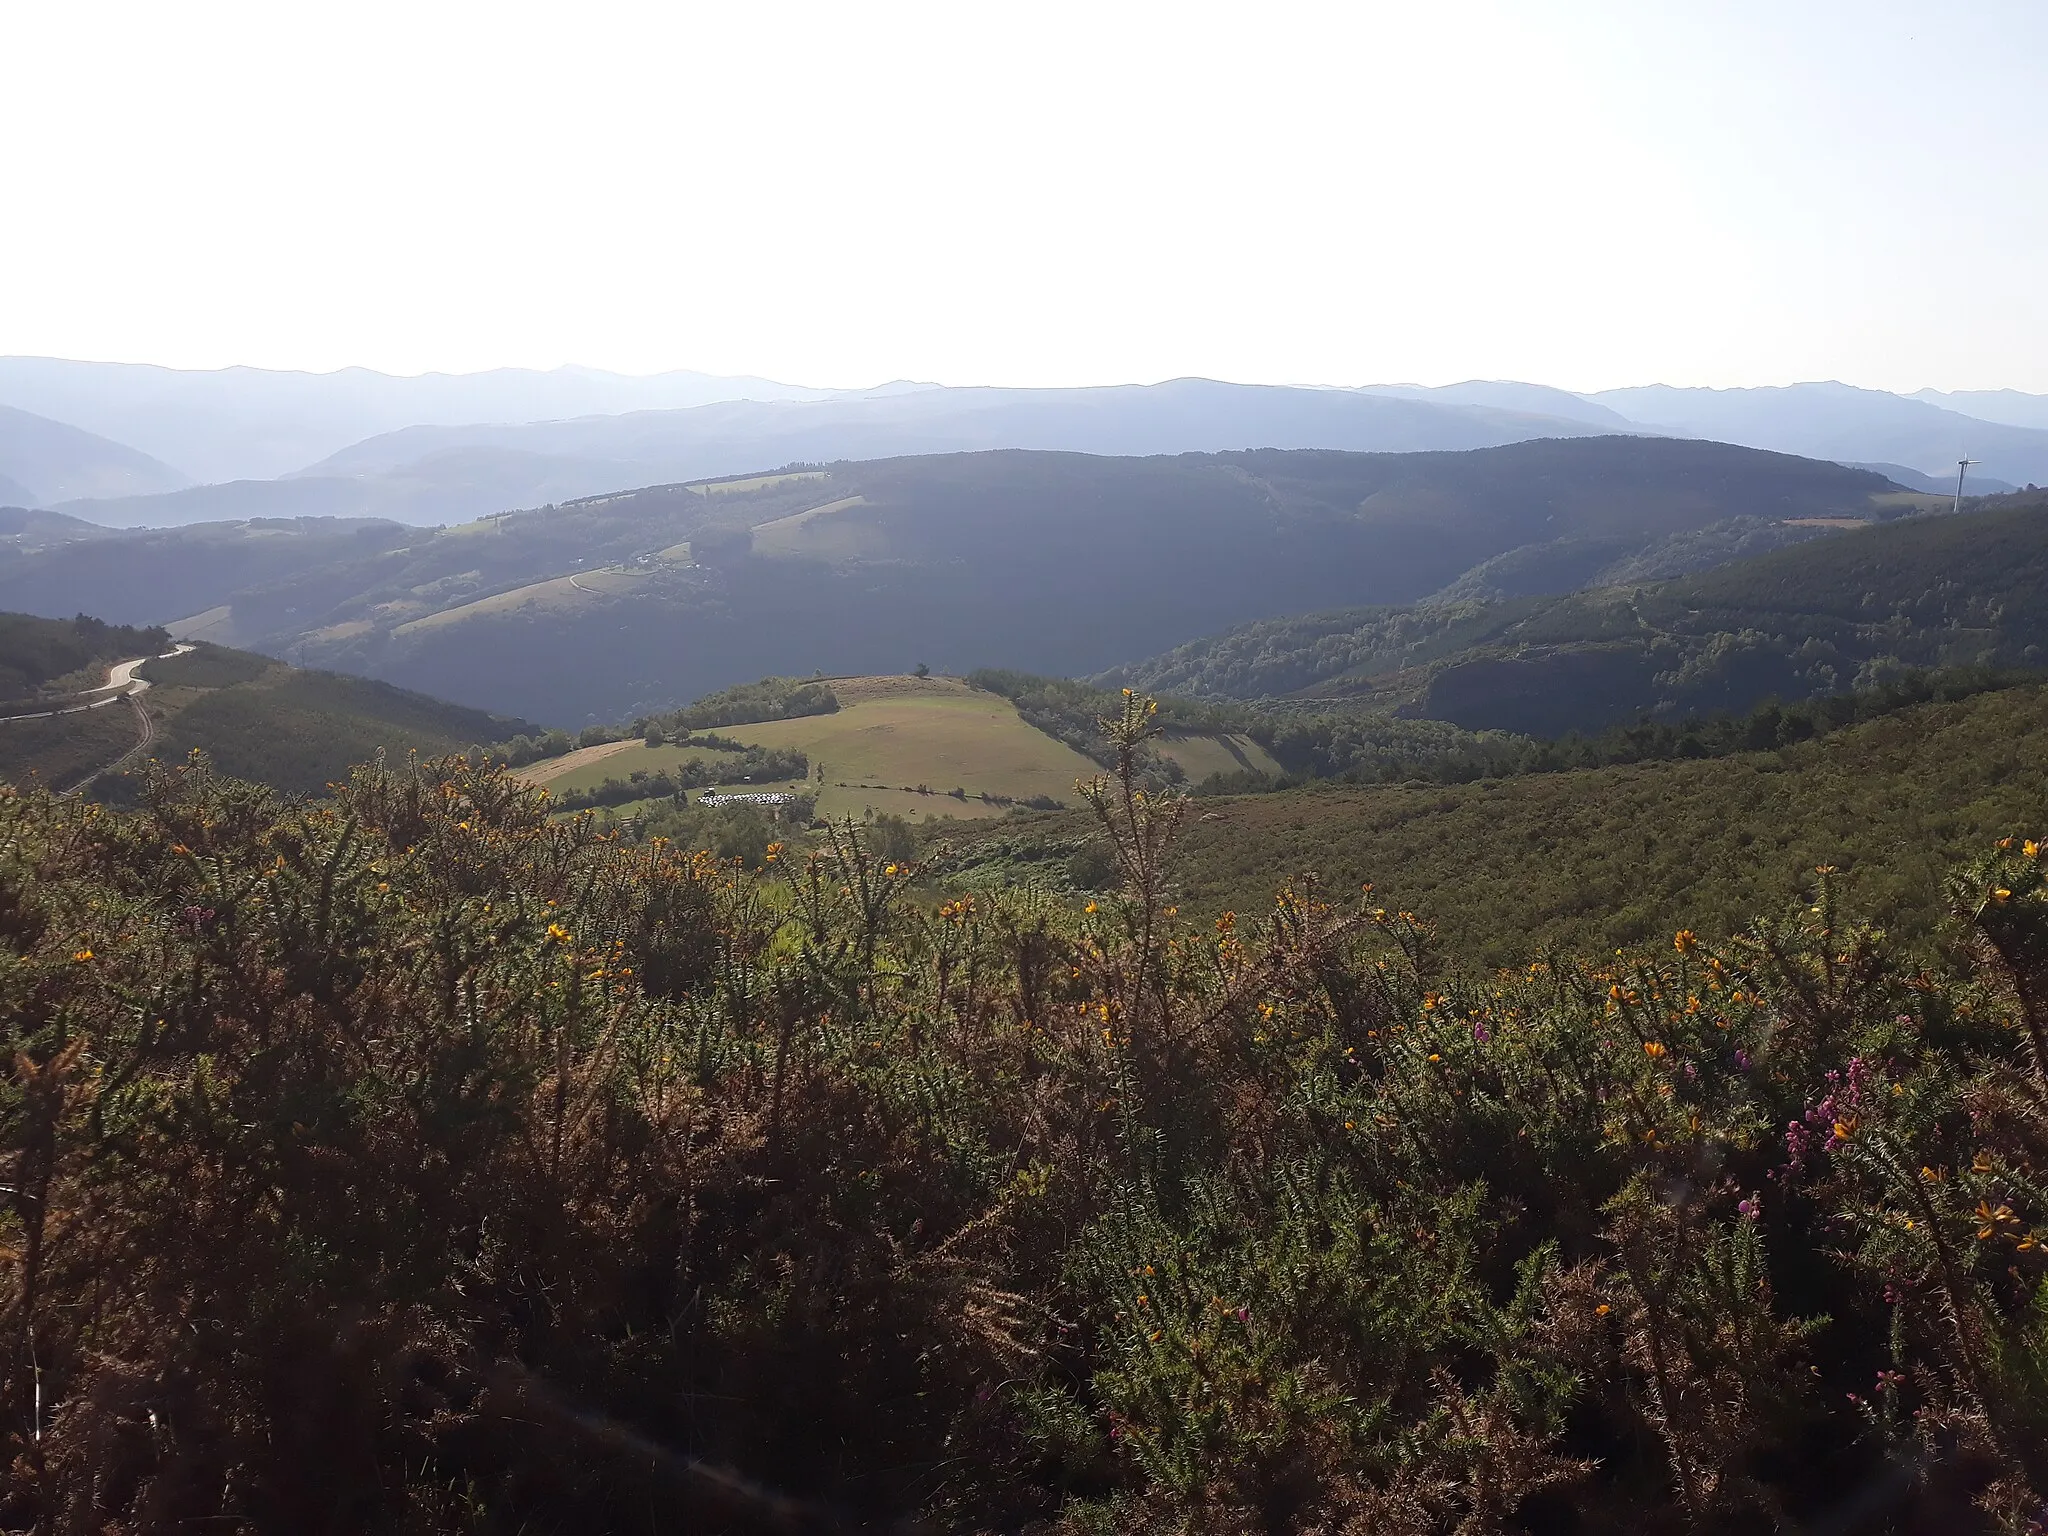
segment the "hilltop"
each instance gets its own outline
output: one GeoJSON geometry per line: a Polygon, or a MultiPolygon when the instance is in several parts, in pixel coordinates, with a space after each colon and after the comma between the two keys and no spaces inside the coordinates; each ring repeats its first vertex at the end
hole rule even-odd
{"type": "Polygon", "coordinates": [[[611,494],[432,531],[314,519],[128,534],[0,559],[0,604],[173,623],[177,632],[371,677],[564,726],[629,718],[766,673],[802,674],[830,656],[836,672],[888,674],[920,660],[949,674],[995,665],[1049,674],[1087,673],[1237,622],[1346,604],[1414,602],[1512,550],[1541,570],[1520,580],[1563,591],[1623,559],[1710,560],[1740,552],[1760,524],[1787,538],[1918,511],[1925,503],[1865,471],[1714,444],[1621,436],[1532,441],[1470,452],[1379,454],[1276,450],[1147,458],[1008,451],[849,463],[611,494]]]}

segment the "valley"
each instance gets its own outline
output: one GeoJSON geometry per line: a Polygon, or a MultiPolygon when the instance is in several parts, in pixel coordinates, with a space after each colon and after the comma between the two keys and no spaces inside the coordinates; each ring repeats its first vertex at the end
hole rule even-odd
{"type": "Polygon", "coordinates": [[[0,3],[0,1238],[0,1536],[2048,1536],[2048,42],[2044,0],[1924,4],[708,5],[193,5],[0,3]]]}
{"type": "Polygon", "coordinates": [[[1382,455],[1279,450],[1130,459],[1014,450],[851,463],[785,474],[626,491],[429,530],[334,518],[200,525],[0,551],[0,606],[170,624],[180,635],[264,651],[300,665],[353,672],[498,712],[575,727],[647,713],[764,673],[806,673],[829,655],[841,672],[886,673],[920,661],[953,675],[992,665],[1056,675],[1094,672],[1236,624],[1341,605],[1415,603],[1512,553],[1521,563],[1513,591],[1568,592],[1631,559],[1678,572],[1741,557],[1772,537],[1837,538],[1826,523],[1894,520],[1919,508],[1880,475],[1718,444],[1592,435],[1457,452],[1382,455]]]}

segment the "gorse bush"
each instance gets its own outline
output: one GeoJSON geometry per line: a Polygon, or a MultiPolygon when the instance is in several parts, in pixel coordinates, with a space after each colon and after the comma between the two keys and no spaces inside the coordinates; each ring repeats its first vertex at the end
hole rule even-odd
{"type": "Polygon", "coordinates": [[[1262,918],[1180,919],[1171,862],[1187,803],[1147,792],[1134,764],[1154,717],[1133,697],[1109,724],[1117,771],[1092,785],[1109,888],[1072,913],[1026,891],[936,899],[849,824],[806,855],[771,845],[763,875],[661,842],[634,847],[463,760],[359,774],[324,805],[294,805],[195,767],[158,776],[130,815],[26,793],[0,799],[0,999],[14,1067],[0,1109],[10,1160],[0,1405],[14,1452],[0,1521],[52,1531],[558,1531],[857,1528],[1343,1532],[2030,1529],[2048,1489],[2048,874],[2033,843],[2013,842],[1955,877],[1956,938],[1945,970],[1894,963],[1881,934],[1839,911],[1828,872],[1796,913],[1718,949],[1681,932],[1652,952],[1475,975],[1447,962],[1424,920],[1295,880],[1262,918]]]}

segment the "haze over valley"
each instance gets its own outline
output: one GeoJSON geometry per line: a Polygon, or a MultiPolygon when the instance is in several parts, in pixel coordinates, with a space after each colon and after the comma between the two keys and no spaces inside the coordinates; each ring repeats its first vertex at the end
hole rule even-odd
{"type": "Polygon", "coordinates": [[[1541,437],[1621,432],[1699,438],[1902,471],[1915,489],[1952,481],[1956,460],[1971,457],[1979,490],[2048,482],[2048,397],[2003,391],[1971,416],[1971,399],[1911,398],[1827,383],[1768,389],[1690,390],[1659,386],[1586,394],[1513,383],[1305,389],[1192,380],[1083,389],[952,388],[901,382],[867,390],[826,390],[691,373],[632,378],[583,369],[396,378],[358,369],[326,376],[233,369],[213,373],[0,357],[0,471],[12,500],[110,526],[162,526],[253,517],[374,516],[427,526],[638,486],[759,471],[787,464],[993,448],[1036,448],[1122,455],[1220,451],[1253,446],[1389,451],[1483,447],[1541,437]]]}
{"type": "Polygon", "coordinates": [[[56,1536],[911,1536],[2048,1536],[2048,113],[2048,8],[2033,0],[1269,5],[607,2],[0,5],[6,234],[0,265],[0,1531],[56,1536]]]}

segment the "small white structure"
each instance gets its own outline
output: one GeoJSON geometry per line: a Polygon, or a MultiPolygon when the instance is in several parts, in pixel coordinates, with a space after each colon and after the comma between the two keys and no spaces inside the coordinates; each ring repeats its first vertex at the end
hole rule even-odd
{"type": "Polygon", "coordinates": [[[769,806],[781,806],[789,803],[796,797],[786,792],[757,792],[720,794],[714,790],[706,790],[696,802],[700,805],[710,807],[743,804],[755,804],[769,806]]]}

